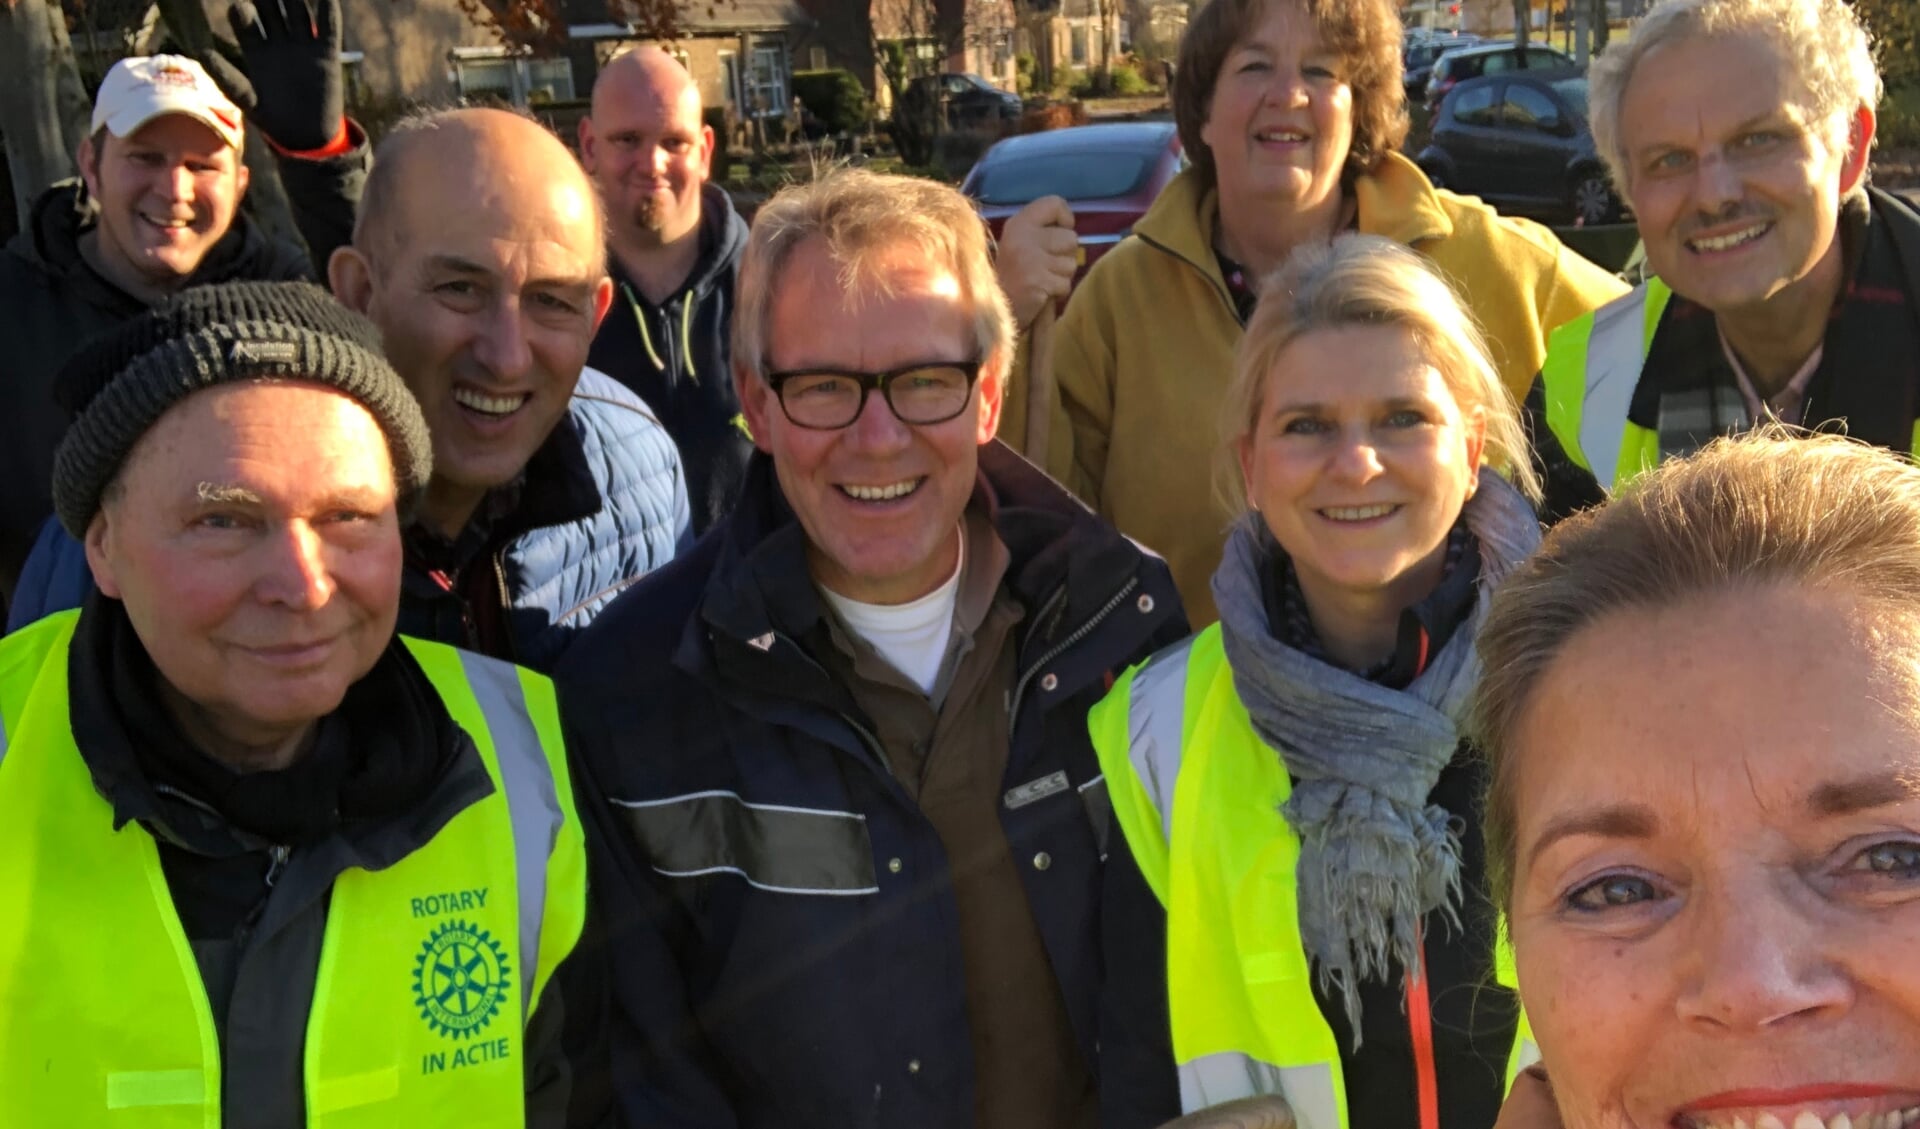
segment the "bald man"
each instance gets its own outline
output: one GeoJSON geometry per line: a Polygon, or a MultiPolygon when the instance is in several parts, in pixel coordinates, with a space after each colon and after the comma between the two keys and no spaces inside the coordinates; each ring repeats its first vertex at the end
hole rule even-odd
{"type": "MultiPolygon", "coordinates": [[[[614,596],[692,541],[685,477],[673,443],[646,404],[611,379],[584,366],[594,334],[614,297],[604,264],[604,225],[595,191],[562,143],[537,122],[504,110],[465,109],[424,114],[398,124],[378,148],[351,243],[332,254],[328,273],[335,297],[379,326],[386,355],[421,404],[433,438],[433,473],[406,531],[400,631],[549,671],[573,639],[614,596]]],[[[79,547],[51,526],[27,562],[9,628],[78,604],[89,586],[79,547]]]]}
{"type": "Polygon", "coordinates": [[[466,109],[425,114],[400,124],[379,147],[352,245],[334,253],[328,274],[336,297],[380,326],[388,358],[419,400],[433,435],[434,471],[409,534],[401,629],[548,670],[579,630],[621,590],[671,557],[691,530],[686,485],[675,447],[647,406],[607,377],[585,367],[590,343],[614,296],[605,268],[603,219],[594,191],[560,141],[533,120],[500,109],[466,109]]]}
{"type": "Polygon", "coordinates": [[[590,115],[579,123],[579,152],[606,205],[609,266],[614,285],[613,308],[593,343],[589,362],[633,390],[655,410],[678,445],[688,473],[696,532],[703,532],[730,511],[752,450],[730,375],[729,337],[735,275],[748,228],[723,190],[709,182],[715,144],[713,130],[704,124],[699,90],[682,64],[656,47],[642,47],[617,56],[602,69],[594,87],[590,115]]]}

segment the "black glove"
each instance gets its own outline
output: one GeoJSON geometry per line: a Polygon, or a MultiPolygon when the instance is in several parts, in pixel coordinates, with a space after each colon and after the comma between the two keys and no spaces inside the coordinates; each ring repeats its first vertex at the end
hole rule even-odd
{"type": "Polygon", "coordinates": [[[298,152],[322,148],[337,137],[344,119],[344,94],[341,67],[341,24],[338,0],[300,0],[237,0],[226,13],[246,67],[244,73],[216,53],[203,60],[213,77],[265,135],[282,149],[298,152]]]}

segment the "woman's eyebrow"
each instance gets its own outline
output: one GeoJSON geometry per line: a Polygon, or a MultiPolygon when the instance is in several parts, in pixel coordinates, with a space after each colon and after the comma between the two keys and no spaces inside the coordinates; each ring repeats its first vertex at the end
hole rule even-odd
{"type": "Polygon", "coordinates": [[[1578,835],[1588,835],[1611,838],[1647,839],[1652,837],[1659,822],[1650,808],[1637,804],[1617,804],[1576,810],[1556,817],[1550,821],[1529,850],[1527,856],[1529,866],[1550,846],[1562,839],[1578,835]]]}
{"type": "Polygon", "coordinates": [[[1913,769],[1898,769],[1837,781],[1825,782],[1812,789],[1807,798],[1806,808],[1814,814],[1827,817],[1847,815],[1920,798],[1920,772],[1913,769]]]}

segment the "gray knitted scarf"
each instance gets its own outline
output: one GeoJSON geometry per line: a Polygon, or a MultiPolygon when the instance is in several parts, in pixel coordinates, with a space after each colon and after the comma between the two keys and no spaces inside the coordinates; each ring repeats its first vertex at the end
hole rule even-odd
{"type": "Polygon", "coordinates": [[[1416,968],[1419,922],[1436,909],[1458,926],[1460,846],[1445,810],[1426,801],[1443,769],[1454,757],[1461,737],[1458,724],[1482,669],[1474,645],[1493,588],[1540,543],[1539,525],[1527,500],[1500,476],[1484,469],[1463,516],[1481,551],[1476,607],[1425,669],[1404,691],[1385,687],[1279,643],[1267,621],[1261,594],[1261,570],[1272,567],[1253,513],[1235,525],[1212,585],[1235,686],[1261,738],[1281,755],[1295,783],[1281,812],[1302,842],[1297,874],[1300,927],[1305,948],[1317,967],[1322,991],[1339,986],[1358,1047],[1361,1027],[1357,977],[1384,982],[1395,959],[1404,971],[1416,968]]]}

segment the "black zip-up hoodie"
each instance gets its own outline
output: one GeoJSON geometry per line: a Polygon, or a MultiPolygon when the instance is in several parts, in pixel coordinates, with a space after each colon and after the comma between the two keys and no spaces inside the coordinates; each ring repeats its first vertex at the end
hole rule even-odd
{"type": "Polygon", "coordinates": [[[587,363],[629,387],[650,406],[677,445],[687,478],[695,535],[702,534],[730,511],[740,491],[752,445],[746,435],[730,369],[730,331],[736,275],[749,230],[725,191],[710,183],[703,186],[699,260],[683,285],[658,306],[650,304],[610,251],[608,268],[616,286],[612,305],[592,345],[587,363]]]}

